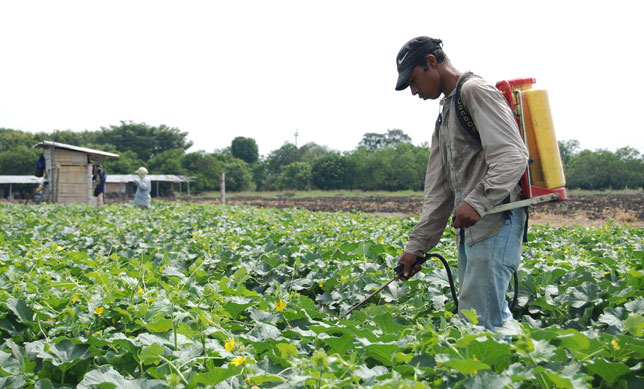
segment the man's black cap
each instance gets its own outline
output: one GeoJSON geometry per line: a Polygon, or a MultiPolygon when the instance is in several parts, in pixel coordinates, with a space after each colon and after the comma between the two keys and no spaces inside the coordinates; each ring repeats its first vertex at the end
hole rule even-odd
{"type": "Polygon", "coordinates": [[[404,44],[396,57],[396,61],[398,73],[398,78],[395,89],[399,91],[406,89],[409,85],[407,83],[413,70],[422,57],[432,53],[437,49],[442,48],[442,41],[439,39],[435,39],[425,36],[421,36],[412,39],[404,44]]]}

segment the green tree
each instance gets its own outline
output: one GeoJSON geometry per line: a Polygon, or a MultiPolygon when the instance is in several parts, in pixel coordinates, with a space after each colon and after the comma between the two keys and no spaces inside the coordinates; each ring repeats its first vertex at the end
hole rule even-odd
{"type": "Polygon", "coordinates": [[[11,148],[11,149],[0,153],[0,175],[33,175],[35,171],[36,166],[42,150],[21,144],[11,148]]]}
{"type": "Polygon", "coordinates": [[[566,173],[566,179],[568,186],[572,188],[591,189],[607,189],[613,187],[614,181],[614,176],[618,173],[619,165],[619,161],[615,154],[607,150],[596,150],[598,151],[582,150],[569,164],[566,173]]]}
{"type": "Polygon", "coordinates": [[[34,138],[33,134],[24,132],[22,131],[3,128],[0,128],[0,152],[5,152],[13,149],[19,146],[30,147],[37,143],[34,138]]]}
{"type": "Polygon", "coordinates": [[[359,144],[359,147],[372,151],[388,147],[394,146],[399,143],[411,143],[411,138],[401,130],[397,129],[388,129],[386,134],[372,133],[367,133],[363,135],[363,138],[359,144]]]}
{"type": "Polygon", "coordinates": [[[274,188],[281,190],[287,189],[310,190],[312,187],[312,170],[311,165],[307,162],[297,162],[286,165],[279,175],[274,188]]]}
{"type": "Polygon", "coordinates": [[[153,174],[160,174],[183,175],[185,171],[182,165],[182,159],[184,155],[184,151],[182,149],[166,150],[158,154],[148,161],[147,166],[148,171],[153,174]]]}
{"type": "Polygon", "coordinates": [[[312,161],[312,181],[314,186],[320,189],[326,190],[333,189],[342,189],[348,187],[347,176],[347,162],[346,158],[338,153],[329,153],[312,161]]]}
{"type": "Polygon", "coordinates": [[[188,176],[195,178],[190,188],[196,192],[209,190],[210,191],[218,189],[220,181],[220,176],[223,169],[223,164],[212,154],[208,154],[202,151],[185,154],[182,160],[182,164],[188,176]]]}
{"type": "Polygon", "coordinates": [[[258,160],[258,147],[254,139],[250,138],[242,137],[237,137],[233,139],[231,147],[231,152],[233,156],[251,164],[258,160]]]}
{"type": "MultiPolygon", "coordinates": [[[[120,154],[118,159],[111,158],[107,158],[104,165],[107,174],[135,174],[135,171],[140,167],[144,165],[144,162],[140,160],[135,152],[131,151],[126,151],[120,154]]],[[[103,150],[105,151],[112,152],[109,150],[103,150]]]]}
{"type": "Polygon", "coordinates": [[[271,152],[266,159],[266,163],[267,171],[268,175],[278,175],[283,169],[286,166],[297,161],[298,159],[298,148],[294,144],[290,143],[286,143],[278,149],[271,152]]]}
{"type": "Polygon", "coordinates": [[[347,156],[348,186],[353,189],[372,190],[421,190],[424,185],[424,177],[429,153],[427,145],[417,147],[407,143],[399,143],[392,147],[388,147],[373,151],[360,147],[347,156]]]}
{"type": "Polygon", "coordinates": [[[297,161],[302,162],[307,162],[311,163],[318,158],[322,157],[330,153],[329,149],[325,146],[319,145],[313,142],[310,142],[305,144],[298,149],[298,157],[297,161]]]}
{"type": "Polygon", "coordinates": [[[231,156],[217,155],[218,160],[222,162],[224,173],[225,171],[226,189],[229,192],[255,190],[256,186],[253,180],[253,174],[249,164],[242,160],[231,156]]]}
{"type": "Polygon", "coordinates": [[[568,164],[578,155],[580,146],[579,141],[575,140],[570,140],[566,141],[559,141],[558,143],[561,160],[564,166],[568,164]]]}
{"type": "Polygon", "coordinates": [[[193,144],[186,139],[188,132],[181,132],[180,129],[168,127],[164,125],[157,127],[150,126],[144,123],[122,122],[119,126],[102,127],[100,133],[96,137],[96,143],[103,144],[110,144],[122,152],[130,150],[137,153],[139,159],[146,161],[166,151],[179,149],[185,151],[193,144]]]}

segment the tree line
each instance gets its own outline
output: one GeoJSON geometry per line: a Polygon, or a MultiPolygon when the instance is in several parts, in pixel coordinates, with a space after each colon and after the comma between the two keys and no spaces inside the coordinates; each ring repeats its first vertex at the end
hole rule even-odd
{"type": "MultiPolygon", "coordinates": [[[[173,127],[148,125],[144,123],[123,122],[95,131],[64,131],[31,133],[10,129],[0,128],[0,175],[32,175],[41,151],[32,145],[45,140],[49,140],[121,154],[119,159],[108,159],[104,166],[108,174],[132,174],[140,166],[144,166],[153,174],[174,174],[192,177],[191,190],[196,192],[219,190],[221,172],[225,172],[227,191],[302,190],[318,189],[381,190],[422,190],[429,151],[427,142],[416,147],[404,132],[398,129],[391,129],[384,133],[366,133],[355,149],[342,153],[314,143],[308,143],[299,147],[287,142],[267,155],[260,157],[255,139],[240,136],[234,139],[229,147],[211,152],[201,151],[186,152],[192,145],[187,133],[173,127]]],[[[580,150],[578,140],[559,142],[568,188],[599,189],[644,188],[644,157],[636,149],[625,147],[613,152],[606,150],[580,150]]]]}

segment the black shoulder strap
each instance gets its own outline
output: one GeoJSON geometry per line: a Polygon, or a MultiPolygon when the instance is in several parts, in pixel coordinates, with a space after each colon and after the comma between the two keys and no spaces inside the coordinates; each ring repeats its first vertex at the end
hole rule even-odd
{"type": "Polygon", "coordinates": [[[460,94],[461,88],[463,83],[467,80],[472,77],[476,77],[473,73],[467,72],[462,76],[457,84],[454,99],[455,110],[457,114],[458,119],[463,128],[468,132],[479,142],[481,142],[480,135],[475,125],[472,117],[462,101],[460,94]]]}

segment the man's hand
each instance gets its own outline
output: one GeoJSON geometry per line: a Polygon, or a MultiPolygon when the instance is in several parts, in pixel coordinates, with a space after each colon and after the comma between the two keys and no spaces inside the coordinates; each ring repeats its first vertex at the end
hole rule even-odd
{"type": "Polygon", "coordinates": [[[452,227],[459,228],[466,228],[470,227],[480,220],[480,216],[476,210],[470,206],[467,202],[463,201],[458,207],[455,214],[455,217],[451,225],[452,227]]]}
{"type": "Polygon", "coordinates": [[[408,253],[404,253],[399,260],[398,263],[403,265],[403,276],[400,278],[403,280],[407,280],[420,271],[422,267],[420,264],[412,267],[417,260],[418,257],[412,254],[408,253]]]}

